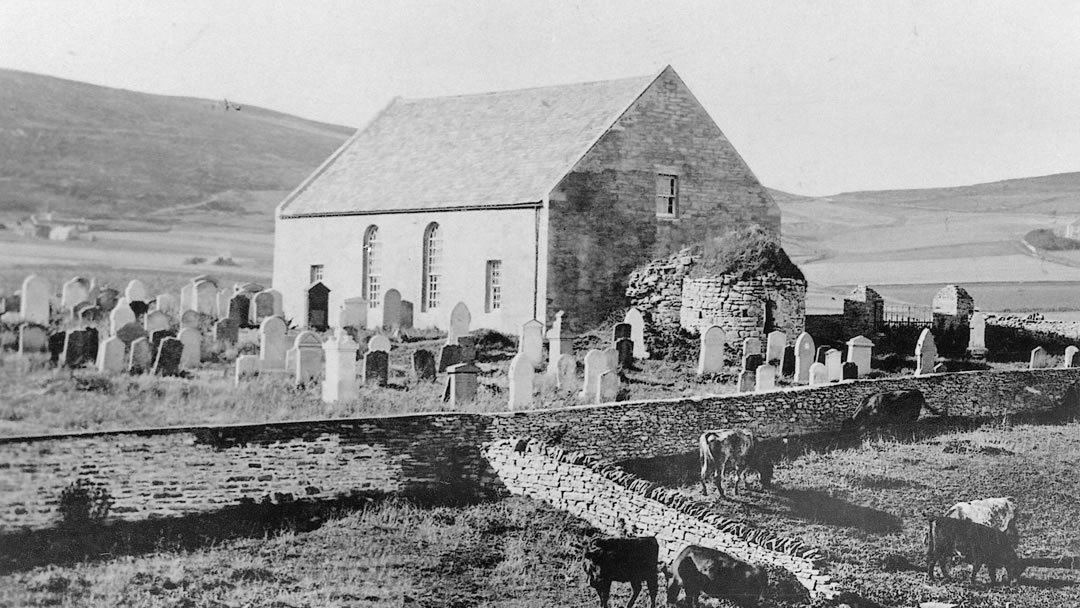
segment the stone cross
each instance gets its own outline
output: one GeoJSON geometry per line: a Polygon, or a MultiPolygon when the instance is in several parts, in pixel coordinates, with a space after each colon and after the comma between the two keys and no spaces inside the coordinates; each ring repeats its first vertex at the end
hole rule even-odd
{"type": "Polygon", "coordinates": [[[870,372],[871,368],[872,351],[874,346],[874,342],[863,336],[857,336],[847,341],[848,351],[847,360],[854,363],[857,367],[857,377],[864,376],[870,372]]]}
{"type": "Polygon", "coordinates": [[[631,325],[631,331],[630,338],[634,344],[634,358],[643,360],[649,358],[650,354],[645,346],[645,325],[644,316],[638,308],[631,307],[624,316],[624,323],[631,325]]]}
{"type": "Polygon", "coordinates": [[[795,382],[799,384],[805,384],[809,383],[809,370],[814,361],[816,347],[813,339],[808,333],[804,332],[796,338],[795,347],[795,382]]]}
{"type": "Polygon", "coordinates": [[[915,376],[931,374],[934,367],[934,363],[938,353],[933,335],[929,329],[923,329],[917,342],[915,352],[916,364],[915,376]]]}
{"type": "Polygon", "coordinates": [[[700,347],[697,374],[701,375],[718,373],[724,368],[724,353],[726,337],[722,328],[714,325],[707,328],[700,336],[700,347]]]}
{"type": "Polygon", "coordinates": [[[533,362],[534,366],[540,364],[543,359],[543,347],[544,325],[535,318],[524,323],[521,327],[519,335],[519,352],[525,354],[533,362]]]}
{"type": "Polygon", "coordinates": [[[532,400],[534,379],[534,363],[525,353],[518,352],[511,360],[508,371],[509,389],[509,410],[516,410],[528,407],[532,400]]]}

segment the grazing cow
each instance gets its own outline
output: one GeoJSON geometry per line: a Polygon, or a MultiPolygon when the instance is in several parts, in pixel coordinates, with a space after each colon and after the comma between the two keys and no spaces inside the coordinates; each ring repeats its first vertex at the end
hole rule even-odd
{"type": "Polygon", "coordinates": [[[601,608],[608,608],[612,581],[629,582],[632,588],[632,594],[626,608],[632,607],[640,592],[642,581],[646,582],[649,592],[651,608],[655,608],[658,588],[657,573],[659,546],[655,537],[643,537],[639,538],[596,538],[591,540],[585,549],[583,565],[590,585],[598,592],[601,608]]]}
{"type": "Polygon", "coordinates": [[[964,520],[983,525],[1005,533],[1009,538],[1014,549],[1019,542],[1018,519],[1018,510],[1012,497],[994,497],[966,502],[960,502],[954,505],[946,512],[945,517],[964,520]]]}
{"type": "Polygon", "coordinates": [[[867,397],[851,417],[843,421],[841,426],[842,430],[849,430],[894,424],[906,424],[916,422],[923,408],[935,411],[928,406],[922,393],[917,390],[898,390],[873,394],[867,397]]]}
{"type": "Polygon", "coordinates": [[[929,532],[927,538],[927,570],[928,580],[933,581],[935,566],[939,564],[945,580],[950,578],[948,570],[949,562],[957,552],[973,565],[970,580],[971,585],[975,583],[977,575],[984,564],[987,566],[991,584],[997,583],[997,570],[1004,566],[1012,583],[1018,581],[1023,568],[1007,535],[990,527],[964,520],[947,517],[928,516],[929,524],[929,532]]]}
{"type": "Polygon", "coordinates": [[[743,485],[747,488],[746,475],[752,471],[758,471],[763,490],[770,486],[773,473],[772,463],[756,441],[752,433],[746,430],[736,429],[734,430],[709,430],[704,432],[699,439],[699,453],[701,464],[701,479],[703,494],[708,495],[706,481],[712,477],[720,494],[724,495],[722,483],[729,467],[737,474],[733,491],[737,496],[739,480],[743,480],[743,485]]]}
{"type": "Polygon", "coordinates": [[[669,605],[674,605],[679,596],[680,590],[684,590],[691,608],[696,608],[699,594],[703,592],[710,597],[726,599],[739,605],[757,605],[763,601],[768,583],[767,574],[763,569],[738,559],[726,553],[697,545],[691,545],[684,548],[664,572],[667,580],[667,596],[669,605]]]}

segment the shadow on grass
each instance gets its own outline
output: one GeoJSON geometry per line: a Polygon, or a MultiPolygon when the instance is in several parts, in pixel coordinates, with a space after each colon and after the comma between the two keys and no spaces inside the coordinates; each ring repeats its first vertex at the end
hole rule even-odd
{"type": "Polygon", "coordinates": [[[898,532],[902,530],[902,520],[898,517],[888,513],[867,507],[858,506],[815,490],[791,489],[779,489],[775,492],[787,500],[791,516],[818,523],[859,529],[865,532],[879,534],[898,532]]]}

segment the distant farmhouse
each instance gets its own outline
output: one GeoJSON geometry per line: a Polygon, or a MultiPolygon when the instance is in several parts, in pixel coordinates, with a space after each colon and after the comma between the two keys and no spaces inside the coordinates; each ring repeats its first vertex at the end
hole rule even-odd
{"type": "Polygon", "coordinates": [[[330,327],[346,299],[367,298],[369,320],[381,321],[384,296],[391,288],[412,305],[414,326],[445,328],[450,311],[460,300],[471,310],[473,326],[515,333],[525,319],[551,320],[560,309],[574,328],[588,327],[626,304],[627,277],[637,266],[756,223],[779,240],[780,208],[671,66],[649,77],[430,99],[394,99],[368,126],[354,135],[277,207],[273,284],[283,295],[284,314],[300,325],[330,327]]]}

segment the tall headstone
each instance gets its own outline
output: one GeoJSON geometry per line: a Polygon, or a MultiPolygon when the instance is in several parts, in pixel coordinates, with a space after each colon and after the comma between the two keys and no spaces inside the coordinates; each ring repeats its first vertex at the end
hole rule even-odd
{"type": "Polygon", "coordinates": [[[630,338],[634,344],[634,351],[633,355],[635,359],[648,359],[650,355],[645,345],[645,323],[643,315],[639,309],[631,307],[624,316],[624,323],[631,325],[631,333],[630,338]]]}
{"type": "Polygon", "coordinates": [[[359,347],[349,334],[343,328],[338,328],[333,336],[322,345],[326,368],[325,377],[322,387],[322,400],[327,403],[334,403],[354,400],[358,397],[359,393],[356,369],[356,353],[359,347]]]}
{"type": "Polygon", "coordinates": [[[295,353],[293,359],[294,366],[292,370],[295,383],[307,385],[322,372],[323,358],[322,342],[317,335],[309,331],[303,331],[298,334],[294,340],[292,349],[295,353]]]}
{"type": "Polygon", "coordinates": [[[743,340],[742,356],[744,357],[752,355],[761,355],[761,340],[755,337],[751,337],[743,340]]]}
{"type": "Polygon", "coordinates": [[[166,337],[160,343],[154,365],[153,371],[154,375],[167,376],[174,376],[180,374],[180,363],[184,347],[182,342],[178,338],[170,337],[166,337]]]}
{"type": "Polygon", "coordinates": [[[199,328],[202,317],[201,313],[194,310],[188,310],[181,314],[180,319],[180,328],[199,328]]]}
{"type": "Polygon", "coordinates": [[[617,323],[613,326],[612,333],[612,343],[613,343],[620,339],[631,339],[632,328],[630,324],[624,322],[622,323],[617,323]]]}
{"type": "Polygon", "coordinates": [[[236,296],[232,289],[220,289],[217,294],[216,311],[217,309],[217,318],[228,318],[231,313],[230,308],[232,298],[236,296]]]}
{"type": "Polygon", "coordinates": [[[580,396],[583,403],[592,403],[598,393],[599,387],[599,378],[600,374],[608,370],[608,366],[607,357],[600,350],[592,349],[585,355],[584,362],[584,374],[583,387],[580,396]]]}
{"type": "Polygon", "coordinates": [[[809,373],[809,385],[814,386],[828,384],[829,382],[829,375],[825,364],[815,362],[810,366],[809,373]]]}
{"type": "Polygon", "coordinates": [[[546,333],[549,347],[549,367],[563,355],[573,355],[573,337],[570,333],[568,328],[563,328],[563,323],[564,311],[559,310],[555,315],[554,321],[546,333]]]}
{"type": "Polygon", "coordinates": [[[606,371],[617,371],[619,363],[618,358],[618,353],[615,348],[608,347],[601,351],[605,358],[606,367],[606,371]]]}
{"type": "Polygon", "coordinates": [[[204,280],[194,284],[196,303],[196,310],[200,313],[215,318],[219,318],[218,305],[218,289],[216,285],[210,281],[204,280]]]}
{"type": "Polygon", "coordinates": [[[1064,354],[1063,367],[1068,368],[1073,368],[1080,367],[1080,348],[1070,345],[1065,350],[1064,354]]]}
{"type": "Polygon", "coordinates": [[[743,357],[742,364],[742,371],[756,372],[757,367],[765,363],[761,354],[751,354],[743,357]]]}
{"type": "Polygon", "coordinates": [[[1030,354],[1029,369],[1040,369],[1048,367],[1050,357],[1048,352],[1043,347],[1039,346],[1032,350],[1030,354]]]}
{"type": "Polygon", "coordinates": [[[519,335],[519,352],[525,354],[533,362],[534,366],[540,364],[543,359],[543,347],[544,325],[535,318],[524,323],[521,327],[519,335]]]}
{"type": "Polygon", "coordinates": [[[79,277],[75,277],[63,284],[61,291],[61,306],[66,311],[74,311],[75,306],[89,301],[89,285],[85,280],[79,277]]]}
{"type": "Polygon", "coordinates": [[[408,330],[414,328],[414,304],[410,301],[406,300],[402,300],[400,304],[400,314],[398,326],[401,330],[408,330]]]}
{"type": "Polygon", "coordinates": [[[826,354],[831,348],[827,346],[818,346],[815,352],[815,356],[814,361],[820,363],[825,364],[825,360],[826,354]]]}
{"type": "Polygon", "coordinates": [[[143,319],[149,310],[149,303],[142,301],[133,301],[128,303],[129,305],[135,315],[137,320],[143,319]]]}
{"type": "Polygon", "coordinates": [[[259,359],[257,355],[239,355],[236,360],[234,380],[234,384],[238,386],[243,381],[257,376],[259,372],[259,359]]]}
{"type": "Polygon", "coordinates": [[[549,368],[549,373],[554,376],[556,388],[561,391],[571,391],[576,390],[577,386],[576,371],[576,361],[572,354],[562,354],[554,361],[554,365],[549,368]]]}
{"type": "Polygon", "coordinates": [[[634,361],[633,353],[634,347],[633,341],[628,338],[620,338],[615,341],[615,349],[618,355],[618,367],[622,369],[633,369],[634,361]]]}
{"type": "Polygon", "coordinates": [[[133,279],[128,284],[124,292],[124,297],[126,297],[129,302],[143,302],[148,300],[147,290],[145,285],[141,280],[133,279]]]}
{"type": "Polygon", "coordinates": [[[150,371],[153,363],[153,350],[150,342],[148,338],[140,338],[132,342],[127,363],[128,371],[133,374],[141,374],[150,371]]]}
{"type": "Polygon", "coordinates": [[[180,368],[187,369],[197,367],[201,361],[201,346],[202,338],[199,330],[192,328],[184,328],[179,332],[177,337],[181,343],[182,349],[180,360],[180,368]]]}
{"type": "Polygon", "coordinates": [[[430,351],[423,349],[417,349],[412,356],[413,372],[417,381],[433,381],[436,377],[436,362],[434,356],[430,351]]]}
{"type": "Polygon", "coordinates": [[[755,390],[757,392],[769,391],[775,389],[776,370],[774,366],[767,364],[758,366],[755,371],[756,375],[755,390]]]}
{"type": "Polygon", "coordinates": [[[532,401],[534,377],[534,363],[526,354],[518,352],[511,360],[508,371],[509,389],[509,410],[517,410],[527,407],[532,401]]]}
{"type": "Polygon", "coordinates": [[[273,316],[264,319],[260,325],[260,371],[264,372],[285,371],[287,345],[286,338],[287,325],[280,317],[273,316]]]}
{"type": "Polygon", "coordinates": [[[838,381],[842,379],[842,372],[843,356],[842,352],[836,349],[829,349],[826,354],[825,363],[829,381],[838,381]]]}
{"type": "Polygon", "coordinates": [[[120,298],[110,313],[110,334],[115,335],[118,330],[125,325],[136,321],[136,317],[126,298],[120,298]]]}
{"type": "Polygon", "coordinates": [[[449,369],[449,367],[462,363],[461,354],[461,346],[457,344],[445,344],[439,349],[438,366],[438,372],[443,372],[449,369]]]}
{"type": "Polygon", "coordinates": [[[766,349],[765,360],[769,365],[777,366],[783,362],[783,352],[787,341],[787,337],[785,333],[781,331],[773,331],[768,334],[766,340],[766,349]]]}
{"type": "Polygon", "coordinates": [[[100,343],[97,357],[97,367],[99,372],[104,373],[118,373],[123,371],[125,366],[124,356],[125,354],[125,345],[119,338],[114,336],[105,340],[100,343]]]}
{"type": "Polygon", "coordinates": [[[267,318],[274,316],[280,316],[275,313],[275,294],[274,290],[264,290],[255,294],[249,307],[250,323],[253,325],[259,325],[267,318]]]}
{"type": "Polygon", "coordinates": [[[794,377],[796,369],[795,364],[795,351],[794,346],[789,345],[785,346],[780,375],[784,377],[794,377]]]}
{"type": "Polygon", "coordinates": [[[473,362],[477,361],[478,351],[476,344],[476,338],[473,336],[460,336],[458,339],[458,345],[460,348],[460,362],[473,362]]]}
{"type": "Polygon", "coordinates": [[[929,329],[923,329],[917,342],[915,351],[916,365],[915,375],[917,376],[932,373],[937,355],[937,350],[933,334],[929,329]]]}
{"type": "Polygon", "coordinates": [[[383,312],[382,327],[394,329],[400,327],[401,311],[401,302],[402,298],[400,292],[395,289],[389,289],[385,294],[383,300],[383,312]]]}
{"type": "Polygon", "coordinates": [[[180,294],[179,309],[180,314],[190,310],[194,311],[198,311],[198,303],[195,286],[193,283],[190,282],[182,286],[180,294]]]}
{"type": "Polygon", "coordinates": [[[50,355],[50,362],[54,365],[61,365],[63,361],[63,353],[65,348],[67,337],[67,332],[61,331],[48,334],[47,342],[50,355]]]}
{"type": "Polygon", "coordinates": [[[67,331],[63,353],[61,357],[62,363],[64,367],[73,368],[80,367],[87,362],[86,352],[88,340],[87,331],[83,329],[67,331]]]}
{"type": "Polygon", "coordinates": [[[159,294],[155,301],[155,309],[171,317],[175,317],[180,311],[180,307],[176,297],[171,294],[159,294]]]}
{"type": "Polygon", "coordinates": [[[365,385],[378,386],[387,386],[389,377],[389,352],[380,350],[370,350],[363,356],[363,367],[362,371],[363,381],[365,385]]]}
{"type": "Polygon", "coordinates": [[[864,336],[857,336],[847,341],[848,350],[847,361],[852,362],[857,366],[858,376],[864,376],[871,371],[871,362],[874,343],[864,336]]]}
{"type": "Polygon", "coordinates": [[[985,357],[988,351],[985,340],[986,322],[986,317],[984,313],[976,311],[971,314],[969,322],[969,342],[967,348],[968,353],[974,358],[981,358],[985,357]]]}
{"type": "Polygon", "coordinates": [[[718,373],[724,368],[724,353],[726,337],[722,329],[714,325],[706,329],[700,336],[700,348],[697,374],[701,375],[718,373]]]}
{"type": "Polygon", "coordinates": [[[24,279],[21,288],[21,297],[19,314],[24,322],[48,325],[50,318],[50,303],[52,296],[52,286],[47,279],[34,275],[30,275],[24,279]]]}
{"type": "Polygon", "coordinates": [[[452,408],[475,400],[478,386],[478,380],[479,368],[471,363],[461,363],[448,367],[447,390],[444,395],[452,408]]]}
{"type": "Polygon", "coordinates": [[[342,303],[337,321],[336,327],[366,328],[367,324],[367,316],[369,305],[368,300],[361,298],[347,298],[342,303]]]}
{"type": "Polygon", "coordinates": [[[813,339],[808,333],[804,332],[796,339],[795,348],[795,382],[799,384],[805,384],[809,383],[809,374],[810,366],[815,362],[814,359],[816,347],[813,339]]]}
{"type": "Polygon", "coordinates": [[[242,293],[233,295],[228,299],[227,318],[234,321],[238,326],[247,325],[250,315],[250,301],[247,294],[242,293]]]}
{"type": "Polygon", "coordinates": [[[468,334],[470,330],[471,320],[471,313],[464,302],[458,302],[453,308],[450,313],[447,335],[447,344],[457,344],[460,337],[468,334]]]}
{"type": "Polygon", "coordinates": [[[217,344],[228,346],[236,344],[239,339],[239,325],[237,321],[227,317],[216,322],[213,327],[213,341],[217,344]]]}
{"type": "Polygon", "coordinates": [[[744,369],[739,372],[737,380],[737,391],[740,393],[745,393],[754,392],[756,388],[756,370],[746,370],[744,369]]]}
{"type": "Polygon", "coordinates": [[[598,379],[598,385],[597,394],[595,400],[596,403],[608,403],[616,401],[620,387],[620,378],[618,372],[614,370],[608,370],[601,373],[598,379]]]}

